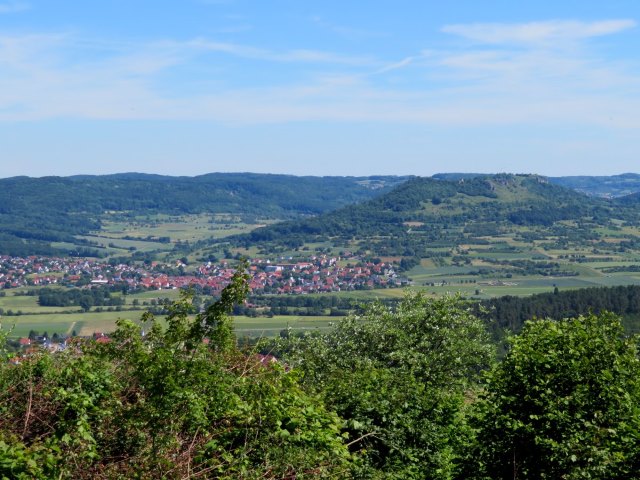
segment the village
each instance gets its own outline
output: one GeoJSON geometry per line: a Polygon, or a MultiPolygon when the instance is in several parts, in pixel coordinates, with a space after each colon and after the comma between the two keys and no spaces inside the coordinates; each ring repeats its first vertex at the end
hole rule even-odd
{"type": "MultiPolygon", "coordinates": [[[[228,283],[236,270],[226,262],[216,263],[208,262],[190,267],[180,260],[172,263],[151,262],[147,264],[116,264],[90,259],[32,256],[22,258],[2,255],[0,259],[0,289],[61,285],[59,286],[89,288],[96,285],[116,286],[132,290],[149,289],[160,290],[192,287],[202,289],[206,294],[217,295],[228,283]]],[[[312,256],[302,261],[283,258],[276,260],[255,258],[249,260],[250,288],[254,294],[307,294],[398,287],[408,284],[409,280],[398,275],[392,264],[381,261],[366,261],[354,255],[348,254],[341,257],[333,257],[325,255],[312,256]]]]}

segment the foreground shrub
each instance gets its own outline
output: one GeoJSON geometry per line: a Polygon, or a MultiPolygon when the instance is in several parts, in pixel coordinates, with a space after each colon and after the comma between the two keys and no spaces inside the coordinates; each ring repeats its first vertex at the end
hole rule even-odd
{"type": "Polygon", "coordinates": [[[174,304],[165,330],[148,314],[149,333],[143,337],[139,326],[129,321],[120,321],[110,343],[83,342],[61,353],[42,352],[24,359],[17,365],[5,363],[0,366],[0,478],[219,478],[223,479],[348,478],[352,460],[342,436],[343,421],[335,414],[327,410],[319,398],[301,390],[296,372],[288,372],[276,362],[265,363],[262,357],[236,349],[227,312],[246,295],[246,279],[238,273],[219,301],[192,321],[188,319],[192,309],[188,296],[174,304]]]}
{"type": "Polygon", "coordinates": [[[463,413],[467,394],[474,390],[480,378],[480,372],[491,363],[494,348],[489,342],[485,327],[456,296],[433,299],[420,295],[408,295],[394,311],[379,304],[370,306],[362,316],[352,316],[340,322],[327,334],[288,338],[264,347],[276,349],[295,368],[303,372],[303,384],[308,392],[322,397],[327,405],[348,421],[345,431],[349,436],[352,450],[365,457],[366,462],[359,466],[358,475],[363,478],[406,479],[452,478],[457,470],[458,460],[468,439],[468,431],[463,413]]]}
{"type": "Polygon", "coordinates": [[[496,366],[489,378],[486,394],[478,406],[479,413],[477,446],[472,458],[469,476],[488,478],[593,479],[639,478],[640,466],[640,368],[636,338],[624,338],[620,320],[611,313],[558,321],[544,320],[527,322],[521,334],[513,340],[512,347],[503,362],[496,366]]]}

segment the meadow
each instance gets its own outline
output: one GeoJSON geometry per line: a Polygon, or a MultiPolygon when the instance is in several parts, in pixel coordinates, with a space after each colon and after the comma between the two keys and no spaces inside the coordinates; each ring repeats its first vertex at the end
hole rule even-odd
{"type": "MultiPolygon", "coordinates": [[[[147,307],[142,304],[154,300],[177,299],[179,294],[178,290],[147,291],[125,296],[125,304],[120,310],[96,311],[95,307],[86,313],[77,308],[43,307],[38,305],[36,296],[24,296],[24,290],[9,290],[4,297],[0,297],[0,307],[5,313],[0,319],[0,324],[3,330],[10,330],[10,337],[26,337],[31,330],[41,334],[45,333],[49,334],[89,336],[100,332],[107,333],[115,330],[117,319],[127,319],[139,323],[141,318],[147,307]],[[135,299],[139,305],[133,304],[135,299]]],[[[234,317],[234,325],[238,336],[260,337],[264,336],[269,337],[277,336],[281,330],[289,328],[294,331],[330,328],[331,324],[340,320],[340,317],[330,316],[315,316],[281,315],[252,317],[240,315],[234,317]]],[[[159,321],[164,322],[164,316],[158,315],[159,321]]]]}

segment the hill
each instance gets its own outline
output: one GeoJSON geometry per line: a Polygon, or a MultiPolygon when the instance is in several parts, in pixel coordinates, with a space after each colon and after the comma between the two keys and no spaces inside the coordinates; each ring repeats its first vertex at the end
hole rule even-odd
{"type": "MultiPolygon", "coordinates": [[[[609,198],[623,197],[632,194],[640,192],[640,174],[628,173],[623,174],[608,176],[577,176],[547,177],[551,183],[575,190],[590,196],[595,196],[609,198]]],[[[440,173],[433,176],[433,178],[443,180],[456,181],[462,179],[470,179],[475,177],[492,176],[487,174],[467,173],[440,173]]]]}
{"type": "Polygon", "coordinates": [[[384,192],[405,179],[401,177],[298,177],[294,176],[245,173],[215,173],[193,177],[175,177],[134,173],[99,176],[45,177],[40,178],[18,177],[0,179],[0,253],[19,255],[56,253],[50,242],[65,242],[77,243],[75,236],[99,229],[105,212],[115,212],[130,217],[155,213],[175,214],[198,213],[226,213],[257,216],[261,218],[283,219],[322,213],[344,205],[362,201],[384,192]]]}
{"type": "Polygon", "coordinates": [[[592,249],[595,244],[604,249],[635,241],[633,235],[626,235],[623,240],[603,241],[601,228],[620,230],[620,223],[638,225],[638,209],[627,201],[614,201],[588,196],[550,182],[546,178],[534,175],[500,175],[482,176],[452,181],[429,178],[413,178],[388,193],[357,205],[352,205],[312,218],[286,222],[255,230],[249,234],[236,238],[240,245],[246,245],[265,242],[293,247],[315,242],[329,241],[334,245],[374,256],[405,257],[405,266],[415,265],[421,258],[438,258],[466,253],[470,246],[501,244],[500,248],[515,251],[526,244],[539,257],[549,257],[541,251],[555,247],[565,249],[570,254],[586,246],[592,249]]]}
{"type": "Polygon", "coordinates": [[[637,212],[603,199],[588,197],[572,190],[552,184],[543,177],[532,175],[513,175],[501,174],[452,181],[429,178],[413,178],[388,193],[363,203],[346,207],[312,218],[286,222],[255,230],[240,238],[249,242],[272,241],[294,243],[312,242],[330,237],[347,240],[356,238],[365,243],[379,255],[428,256],[426,250],[435,246],[449,246],[463,242],[471,237],[496,235],[511,227],[541,227],[550,228],[562,221],[587,223],[594,226],[610,224],[610,218],[636,219],[637,212]]]}

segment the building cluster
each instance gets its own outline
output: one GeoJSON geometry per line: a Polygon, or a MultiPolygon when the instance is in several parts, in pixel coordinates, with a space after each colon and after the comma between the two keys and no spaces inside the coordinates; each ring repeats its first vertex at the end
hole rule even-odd
{"type": "MultiPolygon", "coordinates": [[[[12,288],[54,285],[81,286],[94,285],[117,285],[135,289],[173,289],[195,286],[214,294],[222,290],[229,282],[235,270],[226,263],[216,264],[209,262],[191,268],[181,262],[166,264],[155,262],[148,264],[113,264],[94,259],[60,258],[32,256],[24,258],[2,255],[0,259],[0,288],[12,288]]],[[[407,283],[406,279],[399,277],[391,264],[379,261],[373,262],[364,261],[354,256],[345,258],[320,255],[310,257],[304,261],[259,259],[252,259],[249,264],[250,288],[255,294],[297,294],[331,292],[401,286],[407,283]]]]}

